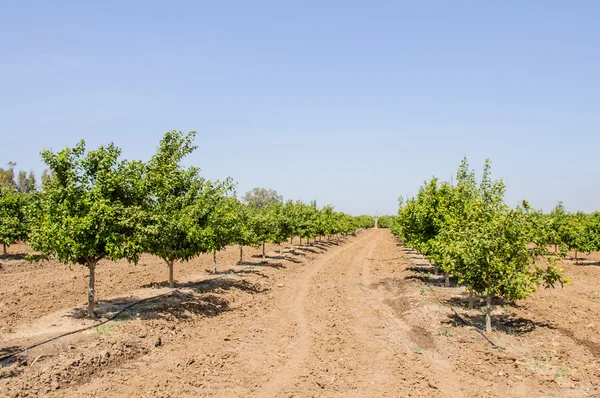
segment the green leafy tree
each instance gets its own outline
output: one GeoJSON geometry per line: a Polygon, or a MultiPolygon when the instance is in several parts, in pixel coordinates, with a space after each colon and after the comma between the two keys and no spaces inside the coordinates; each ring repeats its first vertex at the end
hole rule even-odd
{"type": "Polygon", "coordinates": [[[375,221],[374,217],[367,215],[361,215],[357,217],[357,219],[359,224],[359,228],[367,229],[372,228],[375,226],[375,221]]]}
{"type": "Polygon", "coordinates": [[[30,244],[33,249],[39,251],[46,257],[51,256],[64,263],[80,264],[89,267],[88,316],[95,318],[94,306],[95,294],[95,268],[99,260],[106,258],[114,260],[125,258],[130,261],[137,262],[142,249],[133,239],[136,227],[141,220],[143,193],[140,184],[142,167],[138,162],[119,161],[121,151],[113,143],[86,153],[83,139],[73,148],[66,148],[56,153],[45,149],[41,156],[55,177],[44,181],[44,189],[30,209],[32,225],[30,244]]]}
{"type": "Polygon", "coordinates": [[[217,194],[212,197],[212,203],[210,203],[210,211],[208,215],[207,222],[204,232],[204,238],[207,247],[207,251],[213,253],[213,273],[217,273],[217,261],[216,254],[227,246],[236,243],[238,236],[236,228],[239,224],[236,198],[228,195],[233,192],[233,184],[229,179],[222,183],[217,183],[213,189],[217,194]]]}
{"type": "Polygon", "coordinates": [[[243,246],[256,247],[261,243],[258,238],[252,227],[252,220],[249,206],[243,203],[236,198],[232,197],[231,202],[232,210],[235,215],[235,221],[232,227],[231,233],[233,237],[233,242],[239,246],[240,254],[239,264],[243,264],[243,246]]]}
{"type": "Polygon", "coordinates": [[[174,288],[174,264],[178,261],[187,261],[210,250],[206,229],[222,194],[219,184],[214,184],[200,177],[198,168],[193,167],[185,168],[181,166],[182,160],[197,148],[192,144],[196,133],[192,131],[185,135],[181,132],[171,131],[164,135],[156,152],[144,168],[143,186],[145,195],[144,218],[143,226],[138,227],[136,238],[145,251],[159,257],[165,261],[169,272],[169,287],[174,288]]]}
{"type": "Polygon", "coordinates": [[[425,254],[447,273],[457,276],[459,284],[464,284],[468,292],[486,296],[486,331],[491,332],[491,305],[493,295],[512,301],[525,298],[540,286],[553,287],[558,283],[562,284],[567,281],[561,271],[548,264],[544,267],[537,262],[540,257],[547,258],[548,226],[540,212],[533,211],[526,202],[513,210],[504,203],[505,184],[500,180],[491,180],[491,163],[487,161],[479,185],[465,158],[457,174],[457,185],[446,183],[439,184],[435,178],[420,189],[416,197],[401,205],[394,230],[410,245],[425,254]]]}
{"type": "Polygon", "coordinates": [[[0,168],[0,189],[16,190],[15,173],[14,169],[17,164],[13,162],[8,162],[8,168],[4,169],[5,168],[0,168]]]}
{"type": "Polygon", "coordinates": [[[7,256],[7,247],[14,243],[15,241],[27,239],[28,232],[26,216],[26,212],[27,196],[16,192],[11,188],[0,188],[0,241],[3,247],[3,255],[7,256]]]}
{"type": "Polygon", "coordinates": [[[299,203],[297,204],[299,221],[298,224],[298,231],[297,233],[300,238],[300,243],[303,238],[306,239],[306,243],[309,244],[310,243],[310,239],[315,237],[317,232],[318,214],[318,210],[316,206],[316,202],[314,200],[311,204],[299,203]]]}
{"type": "Polygon", "coordinates": [[[244,201],[249,204],[256,208],[261,209],[265,209],[270,206],[274,204],[283,202],[282,196],[278,194],[275,190],[257,187],[248,192],[244,196],[244,201]]]}
{"type": "Polygon", "coordinates": [[[379,228],[383,228],[390,229],[392,225],[393,221],[393,217],[391,216],[386,215],[379,217],[377,220],[377,225],[379,228]]]}
{"type": "Polygon", "coordinates": [[[299,228],[299,224],[297,208],[293,201],[290,200],[285,203],[275,203],[268,207],[269,217],[272,224],[272,238],[275,243],[279,244],[280,248],[280,254],[282,254],[282,250],[281,243],[293,238],[298,232],[299,228]]]}

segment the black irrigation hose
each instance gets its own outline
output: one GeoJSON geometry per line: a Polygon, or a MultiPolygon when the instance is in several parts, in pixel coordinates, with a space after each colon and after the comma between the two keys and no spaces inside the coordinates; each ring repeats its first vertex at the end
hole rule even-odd
{"type": "MultiPolygon", "coordinates": [[[[12,358],[29,350],[67,336],[71,335],[97,327],[112,321],[125,311],[139,304],[159,298],[171,295],[179,291],[179,288],[165,293],[140,300],[128,305],[120,310],[109,318],[99,323],[62,334],[24,348],[10,354],[0,357],[0,363],[12,358]]],[[[204,280],[187,285],[189,286],[194,286],[219,279],[229,275],[229,273],[220,276],[204,280]]],[[[250,269],[245,267],[242,271],[250,269]]],[[[235,274],[240,271],[232,271],[235,274]]]]}
{"type": "MultiPolygon", "coordinates": [[[[107,323],[113,320],[127,310],[141,303],[158,298],[167,296],[179,291],[179,289],[176,289],[169,292],[143,299],[135,302],[123,308],[109,318],[96,324],[65,333],[43,341],[0,357],[0,363],[12,358],[29,350],[67,336],[97,327],[107,323]]],[[[189,286],[195,286],[207,282],[219,279],[229,275],[229,273],[220,276],[204,280],[188,285],[189,286]]],[[[253,269],[251,268],[247,267],[238,271],[233,271],[230,273],[236,274],[239,272],[253,269]]]]}

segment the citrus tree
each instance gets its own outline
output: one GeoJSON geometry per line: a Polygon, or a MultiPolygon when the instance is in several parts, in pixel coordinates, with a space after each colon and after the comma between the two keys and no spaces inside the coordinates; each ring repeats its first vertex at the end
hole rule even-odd
{"type": "Polygon", "coordinates": [[[315,237],[316,233],[318,216],[318,210],[316,206],[316,202],[313,201],[311,204],[306,204],[301,202],[297,204],[297,209],[299,221],[298,224],[298,231],[297,233],[300,239],[300,244],[303,238],[306,239],[306,243],[309,244],[310,243],[310,239],[315,237]]]}
{"type": "Polygon", "coordinates": [[[392,225],[393,221],[393,217],[391,216],[386,215],[379,217],[377,220],[377,225],[379,228],[383,228],[390,229],[392,225]]]}
{"type": "Polygon", "coordinates": [[[83,139],[74,148],[66,148],[56,153],[50,150],[44,150],[41,155],[54,177],[45,180],[43,189],[30,209],[32,226],[29,241],[32,248],[42,253],[44,257],[55,257],[59,262],[79,264],[89,268],[88,315],[95,319],[94,305],[95,295],[95,269],[98,262],[105,257],[114,260],[123,258],[136,263],[143,248],[133,239],[136,227],[141,221],[142,212],[143,189],[140,183],[142,171],[141,163],[118,160],[122,151],[113,144],[102,146],[95,150],[86,152],[83,139]]]}
{"type": "Polygon", "coordinates": [[[142,182],[144,187],[144,213],[143,222],[137,230],[136,238],[145,251],[161,258],[167,264],[169,287],[174,288],[174,263],[178,261],[187,261],[207,251],[207,247],[203,232],[209,219],[211,207],[206,205],[217,202],[212,198],[221,194],[212,189],[212,184],[200,177],[198,167],[182,168],[181,161],[197,148],[192,144],[196,133],[192,131],[185,135],[181,132],[171,131],[164,135],[156,152],[145,165],[142,182]]]}
{"type": "Polygon", "coordinates": [[[254,247],[258,247],[260,242],[252,227],[252,220],[249,206],[243,203],[235,197],[231,197],[231,202],[232,210],[235,215],[235,221],[231,230],[233,243],[237,244],[239,247],[240,256],[239,263],[243,263],[243,250],[244,246],[254,247]]]}
{"type": "Polygon", "coordinates": [[[491,313],[492,297],[497,296],[512,301],[525,298],[536,290],[539,286],[552,287],[567,281],[562,272],[549,263],[544,266],[539,263],[538,258],[548,258],[547,244],[549,240],[549,227],[540,213],[532,210],[526,202],[515,208],[511,208],[504,203],[505,184],[500,180],[491,180],[491,162],[487,160],[479,185],[473,171],[469,170],[468,163],[464,158],[458,171],[455,185],[448,183],[440,184],[434,179],[421,188],[416,196],[400,206],[395,229],[403,240],[428,256],[446,272],[456,276],[460,285],[464,285],[468,292],[486,296],[486,331],[491,333],[491,313]]]}
{"type": "Polygon", "coordinates": [[[238,200],[233,196],[227,196],[233,192],[233,184],[230,179],[223,182],[217,182],[213,185],[212,189],[215,195],[211,196],[210,201],[205,203],[205,207],[209,209],[207,222],[202,233],[203,239],[206,245],[207,252],[212,252],[213,256],[213,273],[217,273],[217,261],[216,254],[228,245],[237,243],[238,236],[236,228],[239,224],[237,206],[238,200]]]}
{"type": "Polygon", "coordinates": [[[26,207],[28,195],[17,193],[13,188],[7,187],[5,188],[0,188],[0,241],[3,247],[3,255],[7,256],[7,247],[19,240],[27,240],[28,228],[26,217],[26,207]]]}

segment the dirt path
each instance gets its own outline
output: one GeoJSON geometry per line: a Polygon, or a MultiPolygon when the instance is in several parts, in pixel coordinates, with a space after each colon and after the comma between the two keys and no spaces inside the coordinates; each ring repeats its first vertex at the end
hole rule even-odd
{"type": "MultiPolygon", "coordinates": [[[[370,230],[343,241],[300,248],[267,265],[238,269],[238,273],[202,285],[182,287],[174,296],[138,309],[132,316],[108,324],[107,328],[31,352],[21,366],[13,365],[0,374],[0,396],[60,396],[189,397],[198,396],[231,397],[412,397],[591,396],[599,392],[600,363],[588,347],[548,327],[538,326],[534,331],[518,334],[494,333],[492,337],[508,349],[503,352],[495,351],[474,329],[458,325],[451,309],[439,303],[441,299],[460,307],[463,293],[459,287],[430,291],[419,281],[428,266],[421,257],[399,246],[388,230],[370,230]]],[[[460,309],[465,317],[478,321],[479,315],[460,309]]],[[[543,313],[534,313],[531,318],[542,317],[543,313]]],[[[561,290],[556,297],[571,293],[561,290]]]]}
{"type": "MultiPolygon", "coordinates": [[[[117,370],[119,385],[110,390],[127,395],[167,396],[172,395],[283,397],[343,396],[351,397],[398,396],[399,392],[427,396],[462,396],[458,386],[442,382],[447,368],[415,352],[422,338],[417,336],[417,343],[410,338],[414,331],[397,317],[385,302],[385,292],[371,288],[370,268],[372,263],[393,253],[397,248],[388,231],[367,231],[353,241],[334,247],[314,261],[285,275],[283,280],[278,281],[266,301],[249,309],[250,316],[222,316],[217,325],[210,320],[203,331],[194,329],[193,337],[143,358],[117,370]]],[[[105,385],[99,380],[89,382],[67,393],[78,395],[100,394],[105,385]]],[[[389,263],[390,269],[398,265],[389,263]]]]}

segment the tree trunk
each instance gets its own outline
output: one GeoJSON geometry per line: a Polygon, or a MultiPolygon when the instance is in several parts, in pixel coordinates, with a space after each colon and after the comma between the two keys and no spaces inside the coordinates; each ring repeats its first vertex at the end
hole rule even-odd
{"type": "Polygon", "coordinates": [[[96,319],[96,315],[94,310],[95,298],[95,269],[96,261],[88,261],[89,275],[89,279],[88,302],[88,316],[92,319],[96,319]]]}
{"type": "Polygon", "coordinates": [[[492,297],[491,295],[487,295],[486,298],[486,315],[485,319],[486,327],[486,333],[491,333],[492,331],[491,317],[492,297]]]}
{"type": "Polygon", "coordinates": [[[239,247],[240,252],[240,256],[239,263],[242,264],[243,262],[243,247],[241,244],[239,247]]]}
{"type": "Polygon", "coordinates": [[[265,247],[265,241],[263,241],[262,244],[262,254],[263,262],[266,258],[265,247]]]}
{"type": "Polygon", "coordinates": [[[279,255],[282,256],[283,254],[283,248],[281,243],[279,243],[279,255]]]}
{"type": "Polygon", "coordinates": [[[469,293],[468,305],[468,309],[473,309],[474,305],[474,295],[471,291],[471,293],[469,293]]]}
{"type": "Polygon", "coordinates": [[[303,245],[302,244],[302,237],[299,237],[299,246],[303,245]]]}
{"type": "Polygon", "coordinates": [[[7,247],[5,242],[2,242],[3,246],[3,256],[6,257],[7,255],[7,247]]]}
{"type": "Polygon", "coordinates": [[[170,288],[174,288],[174,260],[170,260],[172,261],[167,261],[167,262],[169,269],[169,286],[170,288]]]}
{"type": "Polygon", "coordinates": [[[294,236],[290,237],[290,250],[293,251],[294,251],[293,241],[293,237],[294,236]]]}
{"type": "Polygon", "coordinates": [[[217,272],[217,265],[216,250],[214,250],[213,253],[213,274],[216,274],[217,272]]]}
{"type": "Polygon", "coordinates": [[[445,275],[445,287],[449,287],[450,285],[450,275],[447,273],[443,274],[445,275]]]}
{"type": "Polygon", "coordinates": [[[557,244],[554,244],[555,252],[556,254],[557,252],[557,244]]]}

